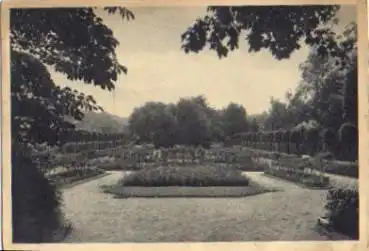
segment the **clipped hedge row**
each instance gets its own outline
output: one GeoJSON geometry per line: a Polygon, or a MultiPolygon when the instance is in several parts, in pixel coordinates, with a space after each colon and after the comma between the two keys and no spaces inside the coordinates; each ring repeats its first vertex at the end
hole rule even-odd
{"type": "Polygon", "coordinates": [[[358,150],[358,133],[355,125],[348,123],[344,123],[337,132],[330,128],[321,129],[317,127],[308,128],[301,127],[297,129],[287,130],[280,130],[265,132],[248,132],[235,135],[232,141],[235,144],[239,144],[250,147],[264,150],[281,152],[291,154],[304,155],[302,154],[312,155],[312,156],[322,151],[326,151],[331,152],[336,159],[351,161],[357,160],[358,150]]]}
{"type": "Polygon", "coordinates": [[[71,142],[81,142],[102,141],[116,141],[123,140],[125,141],[130,140],[131,136],[127,134],[123,133],[113,133],[109,134],[107,133],[91,132],[83,130],[71,130],[69,131],[64,131],[60,133],[59,138],[61,143],[63,144],[71,142]]]}
{"type": "Polygon", "coordinates": [[[61,152],[66,153],[86,152],[93,151],[98,151],[108,149],[115,148],[126,145],[126,141],[122,140],[112,140],[110,141],[94,141],[82,142],[84,141],[78,142],[69,142],[65,144],[61,147],[61,152]]]}
{"type": "Polygon", "coordinates": [[[264,173],[294,182],[303,184],[310,187],[326,187],[329,183],[329,178],[323,175],[323,173],[317,172],[313,169],[318,169],[318,167],[313,167],[314,164],[308,159],[293,158],[289,157],[284,157],[280,156],[279,158],[275,158],[270,165],[264,165],[264,173]]]}
{"type": "MultiPolygon", "coordinates": [[[[357,162],[342,161],[334,160],[328,160],[322,159],[322,163],[324,166],[324,171],[327,173],[345,176],[349,177],[358,178],[358,174],[359,170],[357,162]]],[[[299,156],[295,154],[289,154],[281,152],[274,152],[258,149],[251,149],[251,148],[247,150],[250,151],[253,156],[260,158],[271,159],[275,159],[276,156],[285,157],[295,158],[299,156]]]]}

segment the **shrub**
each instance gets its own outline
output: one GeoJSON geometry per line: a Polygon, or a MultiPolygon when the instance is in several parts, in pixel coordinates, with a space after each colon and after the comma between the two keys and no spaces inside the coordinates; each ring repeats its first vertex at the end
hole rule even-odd
{"type": "Polygon", "coordinates": [[[290,137],[290,141],[294,143],[298,143],[300,142],[302,138],[302,134],[300,129],[293,129],[291,132],[290,137]]]}
{"type": "Polygon", "coordinates": [[[359,169],[358,168],[358,164],[353,162],[346,162],[336,161],[332,160],[334,161],[324,161],[325,171],[328,173],[340,175],[349,177],[358,178],[358,173],[359,169]]]}
{"type": "Polygon", "coordinates": [[[332,153],[335,153],[337,144],[337,136],[335,132],[332,128],[326,128],[322,130],[321,135],[322,143],[323,141],[324,145],[325,150],[326,150],[332,153]]]}
{"type": "Polygon", "coordinates": [[[290,141],[290,131],[288,130],[284,130],[282,133],[282,134],[281,138],[282,142],[286,142],[286,143],[290,141]]]}
{"type": "Polygon", "coordinates": [[[51,235],[52,231],[58,229],[62,224],[62,214],[59,209],[61,202],[61,195],[55,186],[50,183],[38,169],[31,159],[23,155],[19,150],[12,148],[12,179],[11,183],[12,191],[12,210],[13,232],[13,241],[25,243],[37,243],[51,240],[51,235]]]}
{"type": "Polygon", "coordinates": [[[350,160],[352,161],[357,159],[358,155],[358,132],[356,126],[350,123],[346,123],[342,124],[338,132],[340,143],[341,148],[342,152],[341,153],[343,156],[345,160],[350,160]]]}
{"type": "Polygon", "coordinates": [[[269,150],[273,150],[273,137],[274,135],[272,131],[270,131],[266,133],[267,135],[267,140],[269,147],[268,146],[269,150]]]}
{"type": "Polygon", "coordinates": [[[310,155],[313,156],[319,151],[319,142],[320,144],[319,129],[316,127],[311,127],[313,128],[306,129],[304,133],[304,143],[306,152],[310,155]]]}
{"type": "Polygon", "coordinates": [[[289,153],[290,151],[290,131],[288,130],[284,130],[282,133],[281,137],[281,141],[283,142],[285,148],[284,148],[286,153],[289,153]]]}
{"type": "Polygon", "coordinates": [[[263,132],[257,132],[258,142],[263,142],[263,132]]]}
{"type": "Polygon", "coordinates": [[[328,211],[328,217],[330,221],[331,225],[335,230],[347,235],[355,239],[359,239],[359,197],[357,188],[351,188],[347,189],[339,188],[329,189],[327,196],[327,203],[325,207],[328,211]]]}
{"type": "Polygon", "coordinates": [[[52,183],[54,185],[58,187],[74,183],[75,182],[99,175],[104,173],[102,170],[98,169],[94,169],[88,168],[90,169],[76,169],[69,171],[50,176],[49,179],[52,183]]]}
{"type": "Polygon", "coordinates": [[[290,134],[290,142],[293,143],[295,148],[294,147],[293,152],[297,154],[301,154],[302,153],[301,144],[303,140],[303,131],[300,129],[293,129],[290,134]]]}
{"type": "Polygon", "coordinates": [[[283,130],[279,130],[275,131],[274,135],[274,139],[276,143],[281,143],[282,141],[283,130]]]}
{"type": "Polygon", "coordinates": [[[252,140],[253,142],[257,142],[258,140],[258,133],[256,132],[255,131],[252,135],[252,140]]]}
{"type": "Polygon", "coordinates": [[[282,132],[281,130],[277,130],[273,132],[273,141],[275,146],[275,150],[277,151],[281,151],[280,147],[281,147],[280,143],[281,145],[282,132]]]}

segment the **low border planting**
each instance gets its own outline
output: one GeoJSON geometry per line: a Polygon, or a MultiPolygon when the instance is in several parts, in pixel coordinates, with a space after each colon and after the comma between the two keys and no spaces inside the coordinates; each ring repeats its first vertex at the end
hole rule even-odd
{"type": "Polygon", "coordinates": [[[128,198],[132,197],[147,198],[155,198],[159,197],[164,198],[176,198],[180,197],[191,198],[229,198],[244,197],[262,194],[262,193],[273,192],[278,191],[275,189],[269,189],[256,185],[251,186],[243,187],[234,186],[228,187],[223,186],[209,187],[190,187],[186,186],[172,187],[132,187],[116,186],[104,187],[102,188],[103,192],[113,194],[117,198],[128,198]]]}
{"type": "Polygon", "coordinates": [[[313,168],[313,164],[310,159],[303,159],[283,158],[271,161],[271,165],[265,165],[264,173],[270,175],[287,180],[305,185],[305,186],[315,188],[327,188],[329,185],[329,178],[323,175],[323,173],[319,173],[313,168]]]}
{"type": "Polygon", "coordinates": [[[89,168],[87,169],[74,169],[64,172],[49,176],[48,178],[52,183],[53,184],[58,187],[63,187],[74,184],[74,183],[88,179],[97,176],[104,174],[104,171],[100,169],[94,168],[89,168]]]}
{"type": "Polygon", "coordinates": [[[269,170],[265,171],[266,174],[280,178],[293,182],[299,183],[304,185],[308,187],[317,188],[327,188],[329,184],[329,178],[327,177],[321,177],[317,175],[309,174],[300,174],[286,171],[281,169],[277,170],[273,170],[269,169],[269,170]]]}

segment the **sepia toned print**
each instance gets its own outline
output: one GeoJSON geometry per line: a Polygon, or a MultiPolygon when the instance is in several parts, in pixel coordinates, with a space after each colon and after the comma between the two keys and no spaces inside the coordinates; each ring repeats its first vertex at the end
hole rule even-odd
{"type": "Polygon", "coordinates": [[[154,243],[309,242],[325,243],[336,241],[351,243],[362,239],[359,182],[360,125],[359,92],[359,69],[358,14],[356,5],[209,5],[200,6],[155,6],[39,8],[10,8],[9,13],[9,73],[10,142],[11,234],[11,242],[15,244],[94,244],[154,243]]]}

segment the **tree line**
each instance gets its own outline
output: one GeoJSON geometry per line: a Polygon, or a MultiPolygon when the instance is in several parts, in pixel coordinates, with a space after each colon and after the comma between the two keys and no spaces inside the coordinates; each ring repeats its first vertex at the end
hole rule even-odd
{"type": "Polygon", "coordinates": [[[129,118],[129,128],[132,133],[137,136],[139,143],[152,143],[157,147],[172,147],[176,145],[198,146],[209,147],[212,142],[223,142],[237,133],[249,131],[258,131],[258,126],[256,120],[249,119],[245,108],[241,104],[231,103],[223,109],[216,109],[211,107],[204,96],[198,96],[196,97],[182,98],[175,104],[171,103],[167,104],[160,102],[146,102],[143,106],[135,108],[129,118]]]}

